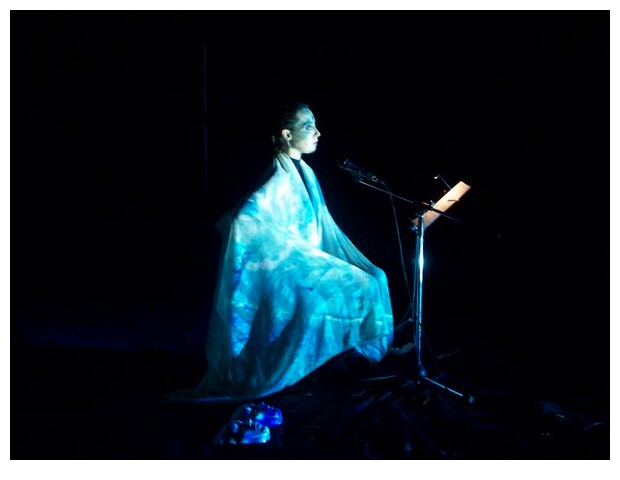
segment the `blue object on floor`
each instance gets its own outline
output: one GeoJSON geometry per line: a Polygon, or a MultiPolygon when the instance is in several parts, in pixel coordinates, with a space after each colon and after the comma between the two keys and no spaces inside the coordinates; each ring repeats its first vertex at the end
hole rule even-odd
{"type": "Polygon", "coordinates": [[[241,420],[245,422],[252,422],[261,424],[270,427],[276,427],[282,425],[283,421],[283,418],[281,410],[275,407],[270,406],[263,402],[258,404],[252,403],[248,403],[241,406],[234,412],[232,418],[241,420]]]}
{"type": "Polygon", "coordinates": [[[271,438],[270,430],[268,426],[253,422],[245,422],[238,419],[232,419],[219,430],[214,440],[214,444],[229,444],[233,445],[240,444],[259,444],[268,442],[271,438]]]}

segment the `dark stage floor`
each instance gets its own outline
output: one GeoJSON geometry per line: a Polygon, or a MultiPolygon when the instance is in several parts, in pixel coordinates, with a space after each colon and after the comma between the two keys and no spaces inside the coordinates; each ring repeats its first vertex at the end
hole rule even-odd
{"type": "Polygon", "coordinates": [[[417,382],[415,355],[388,356],[378,365],[345,364],[337,358],[294,386],[262,400],[282,410],[284,423],[271,429],[271,441],[259,445],[215,445],[214,436],[227,421],[239,404],[190,404],[161,402],[163,395],[176,389],[191,386],[202,373],[203,360],[200,355],[161,350],[122,351],[73,348],[31,344],[13,340],[11,347],[11,459],[361,459],[552,460],[610,459],[609,399],[603,389],[595,391],[578,383],[556,386],[542,378],[532,378],[516,364],[511,352],[501,349],[485,357],[462,351],[440,357],[429,376],[457,393],[445,392],[427,382],[417,382]]]}

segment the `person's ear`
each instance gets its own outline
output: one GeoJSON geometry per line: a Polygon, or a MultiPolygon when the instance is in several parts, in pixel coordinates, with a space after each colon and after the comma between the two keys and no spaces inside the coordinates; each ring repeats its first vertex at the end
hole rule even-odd
{"type": "Polygon", "coordinates": [[[292,139],[292,135],[290,130],[288,129],[284,129],[283,131],[282,129],[282,134],[283,138],[287,140],[291,140],[292,139]]]}

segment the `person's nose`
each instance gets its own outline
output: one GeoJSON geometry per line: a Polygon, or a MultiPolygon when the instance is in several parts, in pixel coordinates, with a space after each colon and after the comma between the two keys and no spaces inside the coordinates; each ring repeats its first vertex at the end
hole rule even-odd
{"type": "Polygon", "coordinates": [[[319,130],[315,128],[315,135],[317,138],[321,136],[321,134],[319,130]]]}

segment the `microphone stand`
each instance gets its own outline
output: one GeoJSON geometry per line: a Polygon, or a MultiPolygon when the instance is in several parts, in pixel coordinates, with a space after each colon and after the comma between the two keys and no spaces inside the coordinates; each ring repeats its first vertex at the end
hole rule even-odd
{"type": "Polygon", "coordinates": [[[354,181],[363,185],[376,189],[393,197],[417,206],[416,218],[411,229],[416,233],[415,250],[415,256],[413,262],[413,291],[411,308],[414,318],[414,344],[416,351],[417,383],[426,383],[440,390],[451,394],[470,403],[474,403],[474,396],[464,394],[436,381],[428,376],[422,358],[422,343],[423,339],[422,314],[423,274],[424,255],[423,251],[426,222],[424,218],[424,213],[431,212],[461,223],[461,221],[448,215],[443,211],[434,208],[433,204],[415,200],[411,200],[392,193],[383,182],[384,189],[365,182],[362,176],[354,176],[354,181]]]}

